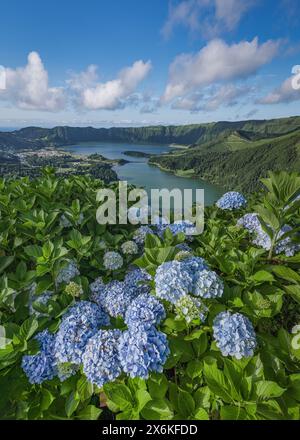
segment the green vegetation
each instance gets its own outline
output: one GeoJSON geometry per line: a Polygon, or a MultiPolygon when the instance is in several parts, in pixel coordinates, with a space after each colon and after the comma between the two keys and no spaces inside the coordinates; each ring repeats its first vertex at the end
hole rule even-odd
{"type": "Polygon", "coordinates": [[[255,135],[245,137],[245,133],[234,132],[228,135],[221,135],[218,139],[190,148],[186,151],[178,151],[150,158],[150,163],[180,175],[198,176],[205,180],[209,181],[227,189],[237,189],[247,193],[257,190],[260,186],[259,179],[267,175],[268,170],[279,171],[279,170],[294,171],[300,171],[300,129],[283,135],[254,140],[255,135]]]}
{"type": "MultiPolygon", "coordinates": [[[[161,301],[167,314],[157,326],[166,336],[170,351],[162,373],[151,373],[147,379],[129,377],[123,372],[114,380],[99,387],[88,380],[82,369],[73,371],[73,375],[61,381],[56,376],[39,384],[31,384],[20,366],[24,355],[36,356],[41,349],[35,335],[46,329],[54,336],[69,307],[83,300],[92,301],[90,283],[101,275],[105,283],[123,279],[133,264],[146,270],[152,277],[165,262],[179,262],[188,257],[177,246],[186,240],[184,233],[174,236],[168,228],[162,237],[149,233],[138,256],[123,255],[124,265],[116,270],[107,270],[104,266],[104,254],[108,251],[121,251],[124,243],[133,238],[137,227],[130,225],[99,225],[96,220],[97,190],[103,186],[103,182],[84,176],[56,177],[51,169],[45,169],[42,177],[36,179],[0,180],[0,314],[1,318],[0,375],[0,419],[78,419],[215,420],[300,420],[300,363],[299,334],[292,334],[292,328],[300,323],[300,252],[290,257],[273,252],[279,242],[298,234],[300,219],[300,201],[294,199],[300,195],[300,175],[283,173],[273,174],[263,181],[264,191],[253,195],[246,209],[235,211],[224,211],[215,207],[206,208],[205,233],[185,242],[191,247],[187,254],[204,258],[208,267],[218,275],[224,285],[222,294],[208,300],[201,297],[208,308],[206,319],[194,314],[190,322],[185,319],[184,311],[165,300],[161,301]],[[255,331],[256,347],[249,357],[224,356],[216,344],[213,326],[214,319],[223,311],[241,314],[249,320],[255,331]],[[237,220],[247,212],[258,212],[260,220],[272,243],[270,252],[255,246],[248,232],[237,226],[237,220]],[[71,284],[58,282],[58,275],[69,261],[75,262],[79,270],[71,284]],[[51,298],[45,305],[38,301],[45,291],[51,291],[51,298]],[[288,223],[292,229],[279,238],[278,230],[288,223]],[[30,293],[33,282],[35,286],[34,297],[30,299],[30,293]]],[[[111,319],[111,328],[126,332],[125,321],[120,316],[111,319]]],[[[154,278],[149,283],[152,296],[157,294],[154,278]]],[[[37,365],[42,369],[47,360],[42,357],[37,365]]],[[[116,190],[117,184],[111,184],[110,189],[116,190]]]]}

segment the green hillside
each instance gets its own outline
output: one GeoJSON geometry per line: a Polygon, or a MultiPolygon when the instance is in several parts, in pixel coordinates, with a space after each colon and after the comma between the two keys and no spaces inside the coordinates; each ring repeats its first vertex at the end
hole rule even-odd
{"type": "Polygon", "coordinates": [[[250,192],[257,189],[259,179],[265,176],[269,170],[274,170],[300,171],[300,129],[287,134],[277,137],[254,141],[250,141],[241,137],[234,133],[211,142],[183,151],[152,157],[149,162],[162,168],[183,175],[198,176],[203,179],[219,185],[227,189],[235,188],[246,192],[250,192]]]}
{"type": "Polygon", "coordinates": [[[15,132],[13,134],[27,141],[38,141],[46,142],[58,145],[66,145],[79,142],[96,141],[154,143],[174,143],[188,145],[197,145],[216,140],[221,135],[226,136],[236,132],[245,139],[254,140],[277,136],[287,133],[300,128],[300,117],[287,118],[270,120],[261,120],[230,122],[220,122],[205,124],[199,124],[179,126],[160,126],[144,127],[110,128],[109,129],[101,128],[97,129],[92,127],[56,127],[49,129],[34,127],[28,127],[15,132]]]}

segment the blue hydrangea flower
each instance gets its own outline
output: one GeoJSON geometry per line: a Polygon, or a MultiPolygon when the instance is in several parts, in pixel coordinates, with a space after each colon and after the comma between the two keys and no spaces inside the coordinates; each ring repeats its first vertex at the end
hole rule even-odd
{"type": "Polygon", "coordinates": [[[85,301],[81,301],[69,308],[63,318],[56,336],[55,345],[55,355],[58,362],[63,363],[81,364],[84,350],[88,341],[98,330],[99,326],[106,326],[110,324],[110,320],[107,314],[96,304],[85,301]]]}
{"type": "Polygon", "coordinates": [[[248,318],[243,315],[238,313],[232,314],[229,312],[222,312],[214,319],[213,326],[213,334],[216,341],[216,344],[224,356],[228,356],[229,355],[235,357],[236,359],[240,359],[253,356],[256,345],[256,336],[252,324],[248,318]]]}
{"type": "Polygon", "coordinates": [[[125,316],[125,323],[127,324],[128,328],[132,328],[141,326],[145,329],[148,329],[152,326],[160,323],[164,319],[166,315],[163,305],[154,297],[148,294],[140,294],[136,299],[132,301],[127,310],[125,316]]]}
{"type": "Polygon", "coordinates": [[[91,294],[90,295],[91,300],[96,301],[97,296],[101,294],[101,293],[105,287],[102,277],[98,277],[94,282],[90,283],[89,287],[90,289],[91,294]]]}
{"type": "Polygon", "coordinates": [[[131,291],[135,289],[137,291],[137,295],[141,294],[142,293],[149,293],[150,291],[150,287],[148,283],[153,278],[144,270],[139,268],[137,269],[131,270],[131,271],[127,273],[125,277],[124,282],[129,290],[131,291]]]}
{"type": "Polygon", "coordinates": [[[167,338],[165,334],[158,331],[153,327],[147,330],[140,328],[133,331],[128,330],[123,333],[120,339],[119,346],[119,356],[122,368],[129,376],[133,378],[137,377],[147,379],[150,372],[156,372],[161,373],[164,365],[170,352],[168,345],[167,338]]]}
{"type": "Polygon", "coordinates": [[[90,382],[101,387],[106,383],[115,380],[122,372],[118,351],[118,345],[121,334],[122,334],[120,330],[100,330],[91,338],[86,346],[83,358],[83,371],[90,382]]]}
{"type": "Polygon", "coordinates": [[[50,380],[54,378],[57,373],[56,367],[56,363],[54,355],[55,336],[47,330],[43,330],[45,331],[38,333],[34,338],[39,341],[40,345],[40,352],[34,355],[27,355],[23,356],[21,366],[31,384],[40,384],[46,380],[50,380]]]}
{"type": "Polygon", "coordinates": [[[137,229],[134,234],[133,239],[137,244],[141,246],[144,245],[147,233],[148,234],[153,234],[153,232],[151,228],[149,226],[145,225],[137,229]]]}
{"type": "Polygon", "coordinates": [[[201,323],[205,321],[207,315],[208,309],[200,300],[189,295],[183,295],[175,305],[175,310],[177,318],[184,319],[188,323],[189,323],[195,320],[200,319],[201,323]]]}
{"type": "Polygon", "coordinates": [[[103,259],[103,264],[106,269],[111,270],[115,270],[120,269],[123,265],[123,259],[121,255],[117,252],[113,251],[108,251],[110,252],[106,252],[103,259]]]}
{"type": "Polygon", "coordinates": [[[202,271],[209,268],[205,260],[201,257],[194,256],[190,256],[190,257],[183,259],[182,262],[185,268],[191,272],[193,276],[194,280],[196,275],[199,271],[202,271]]]}
{"type": "Polygon", "coordinates": [[[66,363],[81,364],[84,351],[86,345],[89,339],[97,332],[97,328],[91,325],[87,324],[83,325],[79,322],[75,320],[73,316],[64,319],[60,325],[60,327],[56,335],[55,346],[55,355],[58,363],[66,363]]]}
{"type": "Polygon", "coordinates": [[[56,284],[59,285],[63,283],[64,283],[68,284],[73,278],[79,275],[80,275],[77,265],[75,261],[70,261],[66,267],[62,268],[57,276],[56,280],[56,284]]]}
{"type": "Polygon", "coordinates": [[[253,233],[255,232],[261,227],[260,222],[258,218],[258,214],[254,213],[248,213],[238,220],[237,225],[246,229],[251,233],[253,233]]]}
{"type": "Polygon", "coordinates": [[[96,328],[104,326],[110,326],[110,319],[106,312],[102,308],[102,307],[98,305],[88,301],[77,301],[73,306],[69,307],[67,311],[63,316],[63,321],[70,317],[72,317],[74,321],[78,322],[79,324],[92,326],[96,328]]]}
{"type": "Polygon", "coordinates": [[[124,317],[127,309],[131,302],[138,296],[139,292],[138,288],[128,286],[125,282],[122,282],[114,280],[106,285],[102,292],[96,296],[95,300],[97,304],[101,305],[108,314],[113,317],[117,317],[119,316],[124,317]]]}
{"type": "Polygon", "coordinates": [[[163,223],[159,224],[156,226],[157,230],[159,236],[162,237],[164,233],[168,228],[174,236],[180,233],[183,233],[188,236],[193,235],[195,235],[197,231],[193,223],[187,220],[179,220],[172,223],[171,224],[163,223]]]}
{"type": "MultiPolygon", "coordinates": [[[[269,236],[263,229],[259,220],[258,215],[254,213],[249,213],[251,214],[247,214],[240,219],[237,224],[243,227],[249,231],[254,237],[252,243],[258,246],[263,248],[268,251],[271,247],[271,240],[269,236]]],[[[278,254],[284,253],[288,256],[292,256],[300,249],[299,245],[293,243],[291,236],[289,236],[278,242],[275,248],[275,253],[278,254]]],[[[278,235],[278,240],[287,232],[291,231],[293,229],[288,225],[284,225],[278,235]]]]}
{"type": "Polygon", "coordinates": [[[175,247],[181,251],[188,252],[192,252],[192,248],[186,243],[179,243],[181,244],[177,244],[175,247]]]}
{"type": "Polygon", "coordinates": [[[195,278],[194,287],[194,292],[193,290],[194,295],[199,296],[203,298],[217,298],[222,296],[224,291],[224,286],[223,282],[219,276],[213,271],[208,270],[204,270],[198,272],[195,278]]]}
{"type": "Polygon", "coordinates": [[[126,241],[121,245],[121,249],[124,254],[129,255],[133,255],[137,254],[139,249],[138,248],[137,244],[133,241],[126,241]]]}
{"type": "Polygon", "coordinates": [[[225,210],[233,210],[242,208],[246,206],[247,202],[247,201],[243,195],[237,192],[231,191],[232,192],[228,192],[221,197],[217,202],[216,204],[218,208],[225,210]]]}
{"type": "Polygon", "coordinates": [[[174,304],[184,295],[191,291],[193,282],[193,276],[191,272],[185,263],[186,260],[182,261],[174,261],[166,262],[159,266],[156,271],[155,279],[156,293],[159,298],[166,300],[174,304]]]}

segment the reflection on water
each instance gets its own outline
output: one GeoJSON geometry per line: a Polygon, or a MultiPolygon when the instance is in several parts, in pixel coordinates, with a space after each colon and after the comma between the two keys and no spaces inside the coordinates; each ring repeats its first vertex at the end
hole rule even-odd
{"type": "Polygon", "coordinates": [[[95,153],[100,154],[109,159],[124,159],[130,162],[114,168],[117,173],[120,180],[126,180],[130,183],[139,187],[143,187],[148,191],[153,188],[159,189],[164,188],[171,190],[177,188],[182,190],[187,189],[204,189],[205,201],[205,205],[211,205],[221,196],[224,191],[216,186],[197,178],[194,179],[176,176],[170,173],[163,171],[158,168],[147,163],[148,159],[127,156],[122,153],[125,151],[138,151],[153,154],[159,154],[170,151],[170,147],[167,145],[132,144],[122,143],[87,142],[64,148],[79,155],[89,155],[95,153]]]}

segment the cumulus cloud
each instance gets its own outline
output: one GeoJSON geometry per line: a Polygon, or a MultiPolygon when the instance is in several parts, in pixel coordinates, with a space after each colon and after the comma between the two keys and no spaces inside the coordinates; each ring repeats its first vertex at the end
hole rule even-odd
{"type": "Polygon", "coordinates": [[[28,56],[27,66],[15,69],[7,68],[5,69],[6,77],[6,89],[0,93],[0,97],[22,109],[30,110],[51,111],[57,111],[63,109],[65,105],[65,94],[63,88],[53,87],[49,86],[48,74],[44,67],[41,58],[37,52],[31,52],[28,56]]]}
{"type": "Polygon", "coordinates": [[[256,36],[251,42],[243,41],[239,43],[230,45],[226,44],[222,39],[216,39],[211,41],[196,54],[183,54],[176,57],[169,69],[169,79],[164,93],[162,97],[162,102],[167,103],[179,97],[183,97],[192,92],[201,90],[202,88],[214,83],[230,81],[236,79],[246,78],[257,72],[259,68],[272,60],[277,53],[279,48],[279,42],[270,40],[260,45],[256,36]]]}
{"type": "Polygon", "coordinates": [[[253,0],[185,0],[175,4],[170,2],[169,12],[168,17],[162,29],[162,33],[165,38],[169,38],[176,26],[181,25],[186,27],[193,32],[201,32],[206,35],[210,36],[218,34],[224,31],[232,31],[237,26],[244,15],[256,2],[253,0]]]}
{"type": "Polygon", "coordinates": [[[229,84],[211,88],[210,87],[202,93],[196,92],[184,97],[179,98],[174,101],[172,105],[173,109],[187,110],[193,113],[201,111],[208,112],[217,110],[221,107],[231,107],[237,104],[241,97],[251,92],[252,88],[248,86],[237,86],[233,84],[229,84]]]}
{"type": "Polygon", "coordinates": [[[86,72],[73,76],[69,82],[70,87],[78,93],[80,105],[89,110],[96,110],[100,109],[113,110],[123,107],[126,99],[130,99],[130,95],[134,93],[139,84],[144,80],[150,71],[152,66],[150,61],[145,62],[140,60],[133,63],[133,65],[124,69],[118,74],[117,78],[106,82],[99,82],[92,85],[90,84],[95,83],[95,68],[91,65],[86,72]]]}
{"type": "Polygon", "coordinates": [[[300,65],[299,68],[299,73],[290,77],[283,82],[280,87],[277,88],[270,93],[266,96],[259,100],[258,103],[263,104],[271,104],[288,103],[298,101],[300,100],[300,65]]]}

